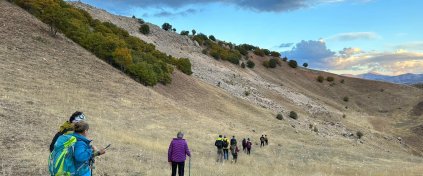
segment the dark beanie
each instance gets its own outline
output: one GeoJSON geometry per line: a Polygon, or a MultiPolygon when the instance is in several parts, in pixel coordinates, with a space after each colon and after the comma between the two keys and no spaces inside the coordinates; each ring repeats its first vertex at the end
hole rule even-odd
{"type": "Polygon", "coordinates": [[[72,123],[73,121],[73,119],[74,121],[76,117],[84,113],[77,111],[73,113],[70,118],[69,121],[70,122],[72,123]]]}

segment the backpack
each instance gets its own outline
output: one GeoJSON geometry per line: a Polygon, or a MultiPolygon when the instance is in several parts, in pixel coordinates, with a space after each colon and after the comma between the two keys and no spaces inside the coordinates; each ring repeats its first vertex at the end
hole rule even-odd
{"type": "Polygon", "coordinates": [[[49,157],[48,168],[49,166],[49,171],[51,176],[56,176],[60,175],[60,176],[64,175],[68,176],[72,176],[76,174],[77,170],[75,167],[74,152],[74,146],[77,141],[76,137],[70,134],[66,134],[59,136],[54,146],[54,150],[51,153],[49,157]]]}
{"type": "Polygon", "coordinates": [[[218,149],[222,149],[224,147],[223,142],[223,140],[216,140],[215,145],[218,149]]]}
{"type": "Polygon", "coordinates": [[[231,139],[230,143],[232,144],[230,145],[236,145],[237,143],[236,139],[231,139]]]}
{"type": "Polygon", "coordinates": [[[228,140],[227,139],[223,141],[223,147],[227,148],[229,144],[228,145],[228,140]]]}

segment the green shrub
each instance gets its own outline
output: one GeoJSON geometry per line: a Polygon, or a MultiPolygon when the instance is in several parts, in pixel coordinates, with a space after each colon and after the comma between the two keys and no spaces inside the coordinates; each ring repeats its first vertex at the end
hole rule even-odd
{"type": "Polygon", "coordinates": [[[339,81],[341,82],[340,83],[344,84],[345,82],[345,80],[343,79],[339,81]]]}
{"type": "Polygon", "coordinates": [[[209,38],[210,40],[215,41],[216,41],[216,38],[212,35],[210,35],[209,38]]]}
{"type": "Polygon", "coordinates": [[[187,58],[181,58],[177,60],[176,61],[175,66],[176,64],[177,69],[188,75],[191,75],[193,73],[191,68],[192,66],[189,59],[187,58]]]}
{"type": "Polygon", "coordinates": [[[246,68],[246,66],[244,62],[241,63],[241,68],[246,68]]]}
{"type": "Polygon", "coordinates": [[[255,54],[262,57],[265,56],[265,52],[261,49],[255,49],[254,51],[254,55],[255,54]]]}
{"type": "Polygon", "coordinates": [[[133,15],[132,18],[135,19],[137,18],[133,15]]]}
{"type": "Polygon", "coordinates": [[[139,30],[142,34],[146,35],[150,33],[150,29],[148,25],[146,24],[144,24],[140,26],[139,30]]]}
{"type": "Polygon", "coordinates": [[[283,57],[282,60],[286,62],[287,62],[288,58],[287,57],[283,57]]]}
{"type": "Polygon", "coordinates": [[[307,68],[308,67],[308,63],[303,63],[303,67],[307,68]]]}
{"type": "Polygon", "coordinates": [[[263,51],[264,55],[270,55],[271,53],[271,51],[267,49],[260,49],[263,51]]]}
{"type": "Polygon", "coordinates": [[[210,54],[214,59],[219,60],[220,60],[220,54],[216,51],[211,51],[210,54]]]}
{"type": "Polygon", "coordinates": [[[343,99],[343,101],[348,102],[349,101],[349,97],[345,96],[343,99]]]}
{"type": "Polygon", "coordinates": [[[336,79],[333,77],[329,76],[325,79],[329,82],[332,82],[336,79]]]}
{"type": "Polygon", "coordinates": [[[162,25],[162,29],[168,31],[172,29],[172,25],[168,24],[170,23],[165,23],[162,25]]]}
{"type": "Polygon", "coordinates": [[[189,35],[189,31],[182,30],[180,33],[180,35],[189,35]]]}
{"type": "Polygon", "coordinates": [[[197,31],[193,29],[192,31],[191,31],[193,36],[195,36],[196,32],[197,31]]]}
{"type": "Polygon", "coordinates": [[[199,43],[200,45],[204,45],[204,42],[208,40],[209,40],[207,36],[205,34],[199,33],[199,34],[194,36],[193,39],[199,43]]]}
{"type": "Polygon", "coordinates": [[[146,22],[142,19],[139,19],[137,20],[139,24],[144,24],[146,22]]]}
{"type": "Polygon", "coordinates": [[[356,134],[358,138],[359,139],[360,139],[365,135],[360,131],[359,130],[356,134]]]}
{"type": "Polygon", "coordinates": [[[271,67],[269,65],[269,61],[267,60],[265,61],[263,61],[262,65],[267,68],[271,67]]]}
{"type": "Polygon", "coordinates": [[[324,77],[319,75],[317,78],[317,81],[321,83],[324,81],[324,77]]]}
{"type": "Polygon", "coordinates": [[[175,32],[178,30],[175,28],[173,28],[172,31],[175,32]]]}
{"type": "Polygon", "coordinates": [[[318,129],[317,126],[314,126],[314,127],[313,131],[317,133],[320,131],[318,129]]]}
{"type": "Polygon", "coordinates": [[[269,60],[269,68],[276,68],[277,64],[277,59],[273,58],[269,60]]]}
{"type": "Polygon", "coordinates": [[[247,96],[251,95],[250,94],[250,92],[248,91],[244,91],[244,95],[247,96]]]}
{"type": "Polygon", "coordinates": [[[255,67],[255,63],[253,61],[249,60],[247,62],[247,67],[250,68],[254,68],[255,67]]]}
{"type": "Polygon", "coordinates": [[[343,113],[342,118],[346,118],[346,114],[344,114],[343,113]]]}
{"type": "Polygon", "coordinates": [[[281,55],[279,52],[273,51],[270,53],[271,56],[276,57],[280,57],[281,55]]]}
{"type": "Polygon", "coordinates": [[[294,60],[290,60],[288,63],[289,66],[293,68],[297,68],[298,66],[297,62],[294,60]]]}
{"type": "Polygon", "coordinates": [[[296,112],[294,111],[290,111],[289,117],[293,119],[298,119],[298,116],[296,112]]]}
{"type": "Polygon", "coordinates": [[[278,113],[276,117],[278,120],[283,120],[283,115],[280,113],[278,113]]]}

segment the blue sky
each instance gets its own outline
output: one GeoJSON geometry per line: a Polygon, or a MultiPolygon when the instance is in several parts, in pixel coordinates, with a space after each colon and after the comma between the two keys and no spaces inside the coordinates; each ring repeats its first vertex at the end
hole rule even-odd
{"type": "Polygon", "coordinates": [[[176,0],[121,0],[117,1],[107,0],[81,0],[84,2],[116,14],[127,16],[135,16],[157,25],[168,22],[174,26],[178,32],[182,30],[194,30],[208,35],[212,34],[218,39],[238,44],[246,43],[281,52],[285,55],[300,62],[308,62],[311,68],[319,69],[341,74],[357,74],[369,72],[375,72],[392,75],[407,73],[423,73],[423,21],[420,17],[423,17],[423,1],[415,0],[402,1],[398,0],[186,0],[182,1],[176,0]]]}

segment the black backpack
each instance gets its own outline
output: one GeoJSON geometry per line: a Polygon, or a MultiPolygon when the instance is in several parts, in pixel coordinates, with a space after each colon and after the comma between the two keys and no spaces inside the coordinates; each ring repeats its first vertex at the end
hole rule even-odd
{"type": "Polygon", "coordinates": [[[223,140],[216,140],[215,145],[218,149],[222,149],[224,145],[223,144],[223,140]]]}
{"type": "Polygon", "coordinates": [[[227,148],[228,146],[228,140],[227,139],[223,141],[223,147],[227,148]]]}
{"type": "Polygon", "coordinates": [[[232,138],[234,139],[231,139],[230,143],[232,144],[230,145],[236,145],[237,143],[236,139],[232,138]]]}

